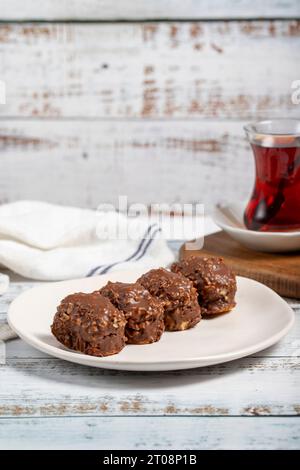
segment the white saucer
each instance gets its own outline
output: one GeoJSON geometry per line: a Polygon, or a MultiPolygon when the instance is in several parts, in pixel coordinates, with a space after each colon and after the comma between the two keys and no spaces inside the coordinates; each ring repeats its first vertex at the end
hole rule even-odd
{"type": "Polygon", "coordinates": [[[57,306],[62,298],[71,293],[80,291],[89,292],[98,289],[109,280],[115,281],[132,282],[140,276],[142,272],[117,272],[104,276],[46,284],[29,290],[20,295],[10,306],[8,316],[8,323],[22,339],[43,352],[68,361],[95,367],[134,371],[162,371],[195,368],[225,362],[255,353],[274,344],[288,332],[294,321],[294,313],[285,301],[269,288],[253,280],[238,277],[237,305],[232,312],[207,320],[201,320],[197,326],[184,332],[166,332],[159,342],[149,345],[128,345],[117,355],[101,358],[86,355],[66,349],[51,334],[50,328],[57,306]]]}
{"type": "Polygon", "coordinates": [[[223,208],[216,207],[213,214],[214,222],[234,239],[251,249],[266,252],[281,252],[296,251],[300,250],[300,231],[282,232],[261,232],[249,230],[246,228],[243,222],[243,215],[246,204],[245,202],[238,202],[222,207],[223,208]]]}

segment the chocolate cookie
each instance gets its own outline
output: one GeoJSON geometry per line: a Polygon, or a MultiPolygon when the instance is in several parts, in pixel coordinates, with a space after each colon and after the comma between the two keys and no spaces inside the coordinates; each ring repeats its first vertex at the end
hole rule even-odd
{"type": "Polygon", "coordinates": [[[197,256],[193,256],[173,264],[171,268],[172,272],[182,274],[192,281],[194,286],[198,292],[201,309],[203,315],[212,315],[225,313],[231,310],[235,305],[236,281],[235,276],[225,263],[222,258],[208,257],[202,258],[197,256]]]}
{"type": "Polygon", "coordinates": [[[134,284],[118,282],[108,282],[100,291],[102,295],[108,298],[112,304],[123,312],[127,321],[125,329],[125,334],[128,344],[146,344],[155,342],[159,340],[164,330],[164,312],[162,303],[151,295],[141,284],[135,283],[134,284]]]}
{"type": "Polygon", "coordinates": [[[98,293],[89,294],[81,293],[76,293],[69,296],[62,300],[61,304],[58,306],[51,329],[54,336],[65,346],[69,348],[89,355],[98,356],[106,356],[116,354],[122,350],[125,344],[125,336],[124,334],[126,321],[123,313],[117,309],[109,300],[98,293]]]}
{"type": "Polygon", "coordinates": [[[192,282],[180,274],[176,274],[161,268],[154,269],[143,275],[137,281],[144,286],[149,292],[163,303],[164,309],[164,320],[166,330],[173,331],[185,330],[194,326],[201,320],[201,312],[197,298],[197,291],[193,286],[192,282]]]}

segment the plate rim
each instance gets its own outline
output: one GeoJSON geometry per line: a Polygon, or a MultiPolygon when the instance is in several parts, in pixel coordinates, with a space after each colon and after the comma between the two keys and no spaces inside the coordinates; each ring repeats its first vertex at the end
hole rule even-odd
{"type": "MultiPolygon", "coordinates": [[[[21,339],[31,346],[40,351],[51,356],[70,362],[92,367],[133,371],[133,370],[150,371],[185,369],[201,367],[228,362],[234,360],[245,357],[267,348],[275,344],[290,331],[294,324],[295,320],[295,314],[292,308],[285,301],[282,297],[269,287],[253,279],[242,276],[237,276],[237,280],[241,279],[254,284],[257,284],[276,296],[290,316],[289,320],[285,326],[279,331],[268,338],[252,345],[234,352],[221,353],[207,356],[185,358],[178,360],[167,359],[146,361],[118,360],[116,355],[101,357],[88,355],[71,350],[61,345],[61,348],[51,345],[47,345],[41,340],[30,334],[25,334],[16,327],[11,317],[13,309],[16,303],[33,291],[55,284],[65,284],[74,281],[82,281],[87,279],[87,278],[53,282],[48,282],[28,289],[22,293],[10,304],[7,315],[7,321],[9,325],[21,339]]],[[[118,271],[123,273],[128,272],[133,273],[137,273],[138,271],[129,270],[131,271],[118,271]]],[[[102,278],[105,276],[95,276],[94,278],[102,278]]],[[[174,332],[169,333],[174,335],[174,332]]]]}
{"type": "MultiPolygon", "coordinates": [[[[228,224],[222,221],[219,216],[220,212],[219,208],[215,205],[213,212],[212,217],[213,215],[213,220],[218,226],[224,230],[229,231],[235,232],[249,236],[249,238],[258,238],[263,239],[278,238],[276,239],[285,238],[285,239],[292,238],[300,238],[300,230],[294,231],[278,232],[270,231],[266,232],[262,232],[246,229],[248,228],[243,228],[228,224]]],[[[232,209],[234,207],[246,207],[247,202],[233,202],[231,203],[227,203],[224,208],[232,209]]]]}

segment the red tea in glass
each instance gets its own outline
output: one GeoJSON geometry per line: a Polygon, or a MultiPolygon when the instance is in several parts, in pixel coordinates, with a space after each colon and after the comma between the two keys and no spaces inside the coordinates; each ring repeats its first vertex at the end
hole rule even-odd
{"type": "Polygon", "coordinates": [[[292,120],[276,120],[272,121],[262,121],[256,124],[251,124],[245,127],[246,133],[251,144],[255,159],[256,177],[252,195],[244,213],[244,221],[247,229],[262,231],[284,231],[300,229],[300,121],[292,120]]]}

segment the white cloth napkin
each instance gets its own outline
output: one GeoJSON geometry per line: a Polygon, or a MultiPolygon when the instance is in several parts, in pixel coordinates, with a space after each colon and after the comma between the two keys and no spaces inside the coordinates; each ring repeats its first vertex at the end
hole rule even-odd
{"type": "MultiPolygon", "coordinates": [[[[11,329],[7,323],[3,323],[5,324],[0,324],[0,342],[15,338],[17,337],[17,336],[13,330],[11,329]]],[[[7,275],[0,273],[0,296],[2,295],[8,290],[9,286],[9,278],[7,275]]]]}
{"type": "Polygon", "coordinates": [[[84,277],[110,272],[114,270],[130,269],[134,266],[145,270],[160,266],[166,266],[173,261],[174,256],[164,240],[160,238],[159,227],[154,224],[150,226],[146,221],[134,220],[116,212],[103,212],[67,207],[32,201],[22,201],[0,206],[0,264],[23,276],[37,280],[50,281],[84,277]],[[122,230],[123,238],[117,238],[116,234],[122,230]],[[124,237],[128,228],[131,237],[124,237]]]}
{"type": "Polygon", "coordinates": [[[18,337],[17,335],[10,327],[7,323],[5,323],[0,325],[0,342],[3,341],[7,341],[18,337]]]}
{"type": "Polygon", "coordinates": [[[0,273],[0,295],[2,295],[8,290],[9,284],[9,276],[5,274],[0,273]]]}

